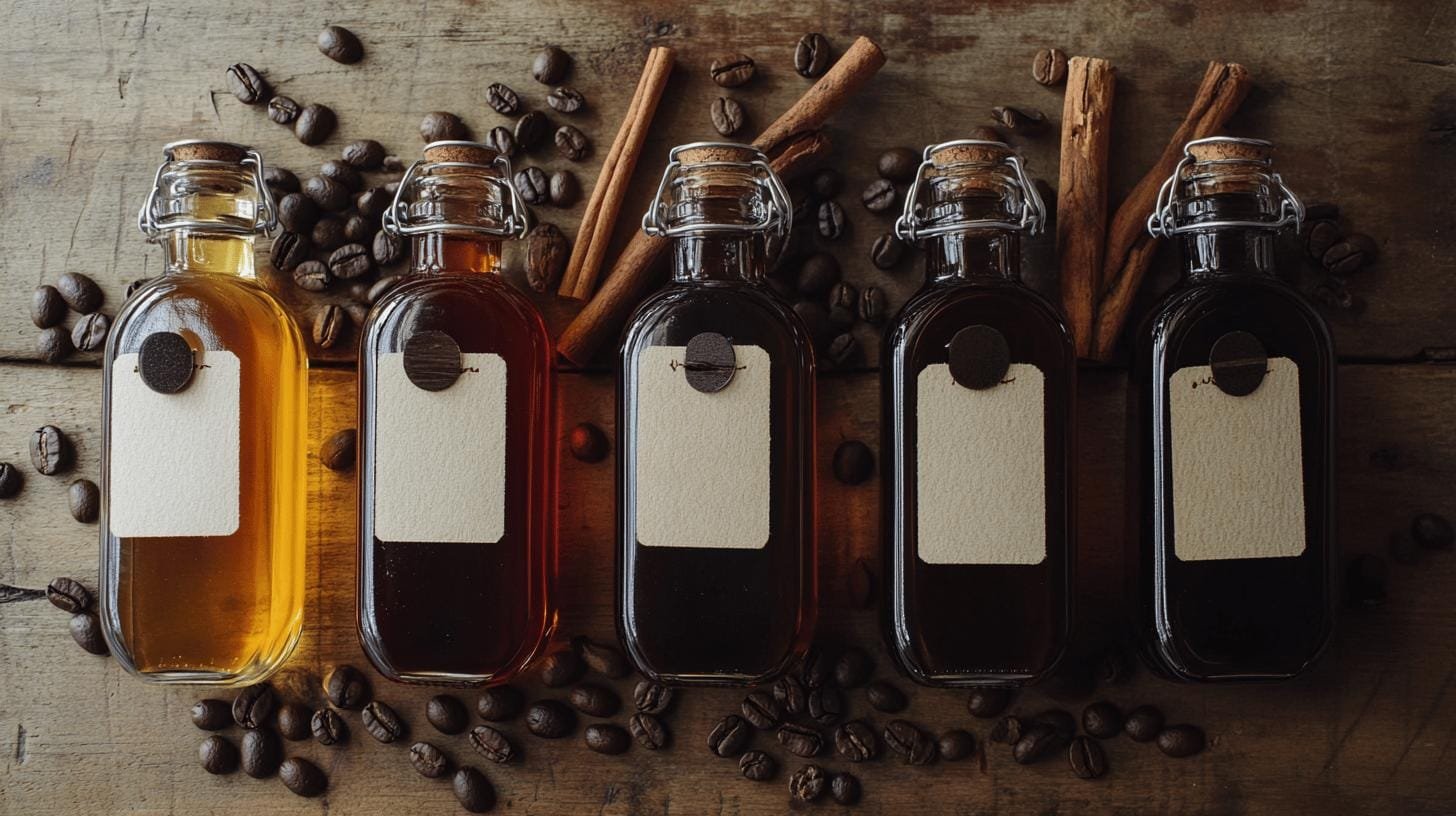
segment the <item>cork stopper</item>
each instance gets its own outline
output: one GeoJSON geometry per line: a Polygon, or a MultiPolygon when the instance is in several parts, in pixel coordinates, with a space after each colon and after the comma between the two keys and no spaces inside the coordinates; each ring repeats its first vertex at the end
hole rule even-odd
{"type": "Polygon", "coordinates": [[[499,155],[497,151],[482,143],[459,141],[438,141],[425,146],[423,154],[427,162],[455,162],[475,164],[490,167],[499,155]]]}
{"type": "Polygon", "coordinates": [[[936,169],[940,170],[956,164],[972,162],[979,163],[1000,163],[1014,153],[1008,145],[998,142],[987,142],[971,144],[951,144],[931,152],[930,158],[936,169]]]}
{"type": "Polygon", "coordinates": [[[194,140],[174,143],[166,147],[175,161],[195,161],[202,160],[235,163],[241,163],[247,152],[247,147],[231,143],[215,141],[194,140]]]}
{"type": "Polygon", "coordinates": [[[1269,163],[1274,149],[1272,143],[1261,140],[1230,137],[1216,137],[1187,147],[1187,152],[1196,161],[1202,162],[1219,161],[1239,161],[1269,163]]]}
{"type": "Polygon", "coordinates": [[[684,164],[693,164],[717,162],[749,163],[763,158],[762,152],[749,145],[735,145],[714,143],[691,147],[677,152],[677,158],[684,164]]]}

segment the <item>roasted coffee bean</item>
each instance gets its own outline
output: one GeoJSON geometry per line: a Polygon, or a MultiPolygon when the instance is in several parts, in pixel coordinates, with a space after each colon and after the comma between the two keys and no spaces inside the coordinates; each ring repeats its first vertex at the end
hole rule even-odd
{"type": "Polygon", "coordinates": [[[534,79],[542,84],[553,85],[557,84],[564,79],[570,67],[572,61],[570,56],[563,50],[556,46],[548,46],[535,56],[531,69],[531,73],[534,79]]]}
{"type": "Polygon", "coordinates": [[[1038,132],[1046,126],[1046,119],[1045,114],[1038,110],[1022,109],[1006,106],[997,106],[992,109],[992,116],[998,124],[1014,132],[1031,133],[1038,132]]]}
{"type": "Polygon", "coordinates": [[[810,297],[824,297],[842,277],[842,271],[836,258],[829,253],[818,252],[809,256],[801,265],[797,279],[797,288],[804,295],[810,297]]]}
{"type": "Polygon", "coordinates": [[[360,710],[371,700],[371,689],[367,678],[357,669],[349,665],[342,664],[332,668],[325,677],[324,682],[325,693],[330,703],[339,708],[347,710],[360,710]]]}
{"type": "Polygon", "coordinates": [[[366,245],[371,242],[374,230],[378,228],[377,222],[372,221],[357,213],[350,215],[344,223],[343,233],[345,238],[348,242],[366,245]]]}
{"type": "Polygon", "coordinates": [[[502,83],[496,82],[489,85],[486,90],[486,96],[487,104],[498,113],[504,116],[513,116],[520,110],[520,102],[518,94],[512,89],[502,83]]]}
{"type": "Polygon", "coordinates": [[[321,53],[330,59],[343,64],[351,64],[356,63],[363,58],[363,47],[357,36],[347,29],[336,25],[330,25],[321,30],[317,38],[317,45],[321,53]]]}
{"type": "Polygon", "coordinates": [[[993,727],[989,735],[990,740],[1002,744],[1013,745],[1020,740],[1024,726],[1023,721],[1015,715],[1001,718],[993,727]]]}
{"type": "Polygon", "coordinates": [[[97,310],[103,301],[103,292],[93,279],[81,273],[67,271],[58,278],[56,288],[63,301],[73,310],[81,314],[88,314],[97,310]]]}
{"type": "Polygon", "coordinates": [[[745,84],[753,78],[756,68],[754,60],[746,55],[739,53],[719,57],[712,60],[708,71],[714,83],[722,87],[737,87],[745,84]]]}
{"type": "Polygon", "coordinates": [[[739,755],[752,738],[752,730],[750,724],[737,715],[729,714],[720,720],[709,734],[707,743],[710,751],[719,757],[728,758],[739,755]]]}
{"type": "Polygon", "coordinates": [[[403,721],[391,707],[379,700],[374,700],[364,707],[361,716],[365,730],[380,743],[392,743],[406,734],[407,729],[403,721]]]}
{"type": "Polygon", "coordinates": [[[820,203],[817,212],[817,221],[819,234],[821,238],[832,241],[837,240],[843,236],[847,228],[847,221],[841,205],[836,201],[831,200],[820,203]]]}
{"type": "Polygon", "coordinates": [[[370,171],[378,169],[381,165],[386,154],[384,148],[378,141],[371,139],[362,139],[351,142],[343,148],[341,155],[343,160],[352,167],[359,170],[370,171]]]}
{"type": "Polygon", "coordinates": [[[1042,48],[1034,55],[1032,70],[1032,76],[1037,83],[1046,86],[1059,85],[1066,80],[1068,61],[1067,55],[1058,48],[1042,48]]]}
{"type": "Polygon", "coordinates": [[[242,688],[232,705],[233,720],[241,727],[247,729],[264,728],[270,723],[277,703],[276,696],[271,686],[265,682],[242,688]]]}
{"type": "Polygon", "coordinates": [[[517,755],[515,747],[505,735],[494,728],[483,724],[472,729],[469,738],[470,743],[475,751],[489,760],[498,764],[505,764],[511,762],[517,755]]]}
{"type": "Polygon", "coordinates": [[[486,135],[485,144],[498,153],[509,158],[515,156],[518,151],[515,137],[511,129],[504,126],[495,126],[486,135]]]}
{"type": "Polygon", "coordinates": [[[326,264],[319,261],[309,260],[297,265],[292,272],[292,277],[296,285],[307,291],[318,292],[327,288],[332,283],[333,278],[326,264]]]}
{"type": "MultiPolygon", "coordinates": [[[[587,463],[594,463],[602,461],[608,453],[609,445],[605,436],[600,429],[590,423],[579,423],[568,433],[568,447],[574,458],[587,463]]],[[[612,663],[612,671],[620,671],[618,664],[612,663]]],[[[616,675],[608,674],[608,676],[621,677],[625,674],[616,675]]]]}
{"type": "Polygon", "coordinates": [[[318,218],[318,208],[313,199],[300,192],[293,192],[285,195],[278,201],[278,220],[285,230],[300,234],[310,230],[318,218]]]}
{"type": "MultiPolygon", "coordinates": [[[[406,167],[405,163],[399,156],[390,154],[385,156],[381,166],[381,171],[386,173],[395,174],[399,174],[403,173],[406,167]]],[[[392,194],[397,187],[398,181],[390,183],[395,186],[392,189],[387,186],[392,194]]]]}
{"type": "Polygon", "coordinates": [[[1365,301],[1348,290],[1342,279],[1335,277],[1329,277],[1316,286],[1312,294],[1316,302],[1327,307],[1345,311],[1356,312],[1363,311],[1365,301]]]}
{"type": "Polygon", "coordinates": [[[886,713],[897,713],[904,710],[908,704],[906,696],[895,686],[885,681],[874,681],[866,688],[866,698],[870,705],[877,710],[886,713]]]}
{"type": "Polygon", "coordinates": [[[288,125],[294,122],[301,112],[301,107],[293,98],[283,95],[274,95],[267,104],[267,114],[270,120],[277,124],[288,125]]]}
{"type": "Polygon", "coordinates": [[[285,273],[289,273],[306,260],[311,252],[311,243],[310,239],[298,233],[290,232],[282,232],[273,241],[270,253],[270,263],[275,270],[285,273]]]}
{"type": "Polygon", "coordinates": [[[784,717],[783,709],[770,692],[759,690],[750,693],[741,703],[743,718],[759,729],[768,730],[777,727],[784,717]]]}
{"type": "Polygon", "coordinates": [[[812,691],[833,682],[835,664],[839,651],[837,644],[821,641],[812,644],[801,658],[798,674],[806,689],[812,691]]]}
{"type": "Polygon", "coordinates": [[[540,168],[532,166],[521,169],[514,174],[513,181],[514,186],[521,198],[526,204],[534,206],[546,203],[549,199],[549,182],[547,176],[540,168]]]}
{"type": "Polygon", "coordinates": [[[69,467],[72,459],[72,449],[68,438],[57,426],[45,425],[35,431],[31,436],[29,444],[30,457],[34,468],[43,475],[55,475],[69,467]]]}
{"type": "Polygon", "coordinates": [[[845,647],[838,655],[835,661],[833,671],[834,681],[837,686],[845,689],[856,688],[864,684],[868,679],[874,667],[874,661],[865,650],[855,647],[845,647]]]}
{"type": "Polygon", "coordinates": [[[810,185],[814,196],[821,200],[833,199],[843,190],[843,177],[838,171],[831,168],[823,168],[815,173],[811,180],[810,185]]]}
{"type": "Polygon", "coordinates": [[[858,803],[862,795],[861,783],[857,777],[847,772],[840,772],[832,775],[829,780],[829,789],[831,797],[837,804],[848,806],[858,803]]]}
{"type": "Polygon", "coordinates": [[[1123,720],[1121,712],[1115,704],[1105,701],[1100,701],[1087,706],[1082,712],[1082,728],[1088,735],[1101,739],[1112,738],[1121,732],[1123,727],[1123,720]]]}
{"type": "Polygon", "coordinates": [[[244,734],[241,743],[241,768],[248,776],[259,779],[269,777],[276,773],[282,758],[282,747],[276,734],[266,728],[252,729],[244,734]]]}
{"type": "Polygon", "coordinates": [[[379,302],[382,297],[403,281],[403,277],[398,275],[382,276],[370,286],[366,294],[366,303],[371,306],[379,302]]]}
{"type": "Polygon", "coordinates": [[[738,132],[744,124],[746,115],[743,106],[736,100],[729,97],[719,97],[712,102],[710,108],[710,119],[715,129],[720,134],[724,136],[731,136],[738,132]]]}
{"type": "Polygon", "coordinates": [[[971,756],[975,751],[975,739],[973,735],[962,729],[951,729],[941,734],[937,742],[938,756],[948,761],[958,761],[971,756]]]}
{"type": "Polygon", "coordinates": [[[524,706],[524,696],[520,689],[511,685],[499,685],[484,689],[477,703],[477,712],[482,719],[491,722],[500,722],[512,719],[520,713],[524,706]]]}
{"type": "Polygon", "coordinates": [[[434,696],[427,702],[426,709],[427,719],[434,728],[443,734],[452,735],[463,733],[469,723],[468,711],[458,698],[449,694],[439,694],[434,696]]]}
{"type": "Polygon", "coordinates": [[[540,680],[549,688],[562,688],[579,680],[586,668],[573,649],[560,649],[549,654],[542,660],[540,668],[540,680]]]}
{"type": "Polygon", "coordinates": [[[373,187],[355,196],[355,208],[358,214],[369,220],[371,228],[370,235],[380,228],[379,219],[392,202],[392,196],[382,187],[373,187]]]}
{"type": "Polygon", "coordinates": [[[376,264],[382,267],[392,266],[402,260],[404,255],[404,248],[402,240],[397,236],[385,230],[381,230],[375,234],[372,244],[371,254],[376,264]]]}
{"type": "Polygon", "coordinates": [[[373,264],[369,250],[361,243],[350,243],[340,247],[332,252],[328,260],[328,268],[335,278],[343,280],[350,280],[367,274],[372,270],[373,264]]]}
{"type": "Polygon", "coordinates": [[[800,757],[811,758],[818,755],[823,750],[824,740],[819,731],[810,727],[793,724],[784,724],[777,730],[776,737],[778,741],[786,750],[800,757]]]}
{"type": "MultiPolygon", "coordinates": [[[[352,201],[349,187],[337,178],[322,173],[309,179],[303,184],[302,192],[320,209],[330,211],[341,211],[347,209],[352,201]]],[[[348,166],[340,162],[343,167],[348,166]]]]}
{"type": "Polygon", "coordinates": [[[65,301],[56,287],[49,285],[40,285],[34,291],[31,303],[31,318],[36,327],[42,329],[49,328],[58,324],[64,320],[67,308],[65,301]]]}
{"type": "Polygon", "coordinates": [[[451,140],[463,140],[468,138],[469,133],[468,129],[458,116],[452,113],[441,111],[434,111],[425,115],[419,127],[419,131],[422,141],[428,144],[438,141],[451,140]]]}
{"type": "Polygon", "coordinates": [[[779,708],[788,716],[796,716],[803,713],[807,710],[807,692],[799,679],[791,674],[785,674],[777,679],[772,686],[772,695],[779,708]]]}
{"type": "Polygon", "coordinates": [[[1137,742],[1148,742],[1154,740],[1163,727],[1164,721],[1163,714],[1156,707],[1145,705],[1136,708],[1129,712],[1124,720],[1123,729],[1131,739],[1137,742]]]}
{"type": "Polygon", "coordinates": [[[796,45],[794,55],[794,66],[797,73],[806,78],[817,78],[827,70],[830,64],[830,46],[826,38],[821,33],[809,33],[800,38],[796,45]]]}
{"type": "Polygon", "coordinates": [[[541,700],[531,705],[527,710],[525,716],[526,727],[534,735],[548,739],[554,739],[564,737],[574,732],[577,722],[576,714],[567,706],[555,700],[541,700]]]}
{"type": "Polygon", "coordinates": [[[615,691],[607,687],[589,684],[583,684],[572,689],[568,698],[569,703],[580,712],[598,718],[607,718],[615,715],[621,707],[621,700],[615,691]]]}
{"type": "Polygon", "coordinates": [[[989,687],[972,690],[967,701],[967,710],[973,716],[979,718],[989,718],[997,716],[1003,712],[1011,702],[1013,695],[1012,691],[1006,688],[989,687]]]}
{"type": "Polygon", "coordinates": [[[1200,753],[1204,748],[1206,741],[1203,731],[1195,726],[1182,724],[1169,726],[1161,730],[1156,737],[1156,741],[1159,748],[1165,755],[1175,758],[1184,758],[1200,753]]]}
{"type": "Polygon", "coordinates": [[[884,321],[886,308],[884,292],[878,287],[872,286],[864,289],[858,302],[858,312],[860,319],[872,325],[879,325],[884,321]]]}
{"type": "Polygon", "coordinates": [[[556,206],[565,208],[573,206],[579,200],[581,191],[580,185],[575,174],[568,170],[559,170],[551,174],[549,181],[549,195],[550,203],[556,206]]]}
{"type": "Polygon", "coordinates": [[[1441,515],[1433,513],[1422,513],[1413,517],[1410,528],[1410,535],[1414,542],[1426,549],[1450,549],[1456,542],[1456,533],[1450,520],[1441,515]]]}
{"type": "Polygon", "coordinates": [[[323,442],[320,448],[319,455],[320,463],[326,468],[335,472],[342,472],[354,468],[357,440],[357,429],[347,428],[336,432],[323,442]]]}
{"type": "Polygon", "coordinates": [[[216,699],[204,699],[195,703],[190,710],[190,716],[193,723],[197,728],[207,731],[215,731],[220,730],[232,724],[231,706],[225,701],[216,699]]]}
{"type": "Polygon", "coordinates": [[[59,363],[75,351],[70,334],[63,326],[52,326],[41,331],[36,337],[36,351],[39,358],[44,362],[50,364],[59,363]]]}
{"type": "Polygon", "coordinates": [[[830,312],[831,325],[842,331],[848,331],[857,319],[858,293],[854,286],[842,280],[830,290],[828,301],[830,312]]]}
{"type": "Polygon", "coordinates": [[[1082,779],[1099,779],[1107,773],[1108,767],[1105,751],[1096,740],[1082,736],[1073,738],[1068,748],[1068,760],[1074,775],[1082,779]]]}
{"type": "Polygon", "coordinates": [[[935,741],[913,724],[899,719],[888,722],[882,736],[885,744],[908,764],[923,765],[933,762],[936,756],[937,748],[935,741]]]}
{"type": "Polygon", "coordinates": [[[563,125],[555,131],[555,143],[560,154],[565,158],[572,161],[579,161],[585,158],[590,151],[590,142],[583,132],[571,125],[563,125]]]}
{"type": "Polygon", "coordinates": [[[284,194],[299,192],[301,188],[299,180],[295,174],[287,169],[273,165],[268,165],[264,172],[265,185],[274,193],[275,197],[279,197],[284,194]]]}
{"type": "Polygon", "coordinates": [[[875,464],[875,455],[866,444],[858,440],[848,440],[837,446],[833,458],[833,470],[836,480],[845,485],[858,485],[868,480],[874,474],[875,464]]]}
{"type": "Polygon", "coordinates": [[[23,485],[24,479],[18,467],[8,462],[0,462],[0,499],[6,499],[15,496],[23,485]]]}
{"type": "Polygon", "coordinates": [[[550,132],[551,124],[544,114],[537,111],[531,111],[522,116],[516,123],[514,133],[515,141],[519,150],[525,152],[534,151],[543,144],[550,132]]]}
{"type": "Polygon", "coordinates": [[[1344,234],[1338,223],[1332,220],[1319,220],[1309,219],[1303,231],[1306,249],[1311,257],[1317,261],[1322,260],[1325,254],[1330,248],[1344,240],[1344,234]]]}
{"type": "Polygon", "coordinates": [[[879,752],[879,741],[871,727],[862,720],[853,720],[838,727],[833,734],[833,741],[836,754],[847,761],[854,762],[861,762],[875,759],[879,752]]]}
{"type": "Polygon", "coordinates": [[[46,590],[46,596],[52,605],[68,613],[77,613],[86,611],[90,608],[92,601],[92,595],[82,584],[75,580],[67,577],[60,577],[51,581],[46,590]]]}
{"type": "Polygon", "coordinates": [[[570,114],[578,112],[585,108],[586,104],[585,97],[573,88],[563,86],[553,89],[547,97],[547,104],[553,109],[564,114],[570,114]]]}
{"type": "Polygon", "coordinates": [[[1366,265],[1366,258],[1362,249],[1355,243],[1347,239],[1331,246],[1322,257],[1321,261],[1326,271],[1331,275],[1346,276],[1357,272],[1366,265]]]}
{"type": "Polygon", "coordinates": [[[813,802],[821,798],[827,785],[827,778],[823,769],[819,765],[809,764],[794,772],[790,779],[790,794],[792,802],[801,803],[808,803],[813,802]]]}
{"type": "Polygon", "coordinates": [[[882,270],[889,270],[897,266],[905,254],[906,244],[897,236],[892,233],[886,232],[877,237],[872,246],[870,253],[872,264],[882,270]]]}
{"type": "Polygon", "coordinates": [[[660,715],[666,712],[670,706],[673,698],[673,692],[671,688],[651,680],[644,679],[635,685],[633,697],[636,709],[641,712],[660,715]]]}
{"type": "Polygon", "coordinates": [[[629,729],[632,735],[641,746],[649,750],[659,750],[665,748],[670,738],[669,733],[663,723],[654,715],[639,712],[632,715],[629,719],[629,729]]]}
{"type": "Polygon", "coordinates": [[[293,130],[297,140],[306,145],[317,145],[326,140],[336,128],[337,118],[332,109],[322,104],[311,103],[304,106],[299,112],[293,123],[293,130]]]}
{"type": "MultiPolygon", "coordinates": [[[[885,151],[879,157],[877,161],[877,170],[882,179],[892,182],[908,183],[912,181],[919,168],[921,161],[919,154],[909,148],[903,147],[896,147],[885,151]]],[[[868,207],[868,193],[865,200],[868,207]]]]}
{"type": "Polygon", "coordinates": [[[245,63],[239,63],[229,66],[226,76],[229,89],[237,99],[245,104],[252,105],[267,100],[271,93],[268,83],[254,67],[245,63]]]}
{"type": "Polygon", "coordinates": [[[290,741],[299,741],[308,739],[311,735],[311,721],[313,713],[309,708],[298,703],[288,702],[280,706],[277,713],[276,722],[279,733],[286,739],[290,741]]]}
{"type": "Polygon", "coordinates": [[[743,753],[739,759],[739,769],[744,777],[752,781],[766,781],[771,779],[777,774],[777,761],[770,755],[762,751],[753,750],[743,753]]]}
{"type": "Polygon", "coordinates": [[[494,789],[484,775],[473,767],[461,767],[452,778],[452,789],[457,800],[465,811],[472,813],[483,813],[493,809],[496,803],[496,795],[494,789]]]}
{"type": "Polygon", "coordinates": [[[337,712],[330,708],[324,707],[313,713],[310,723],[310,729],[315,740],[321,745],[330,746],[340,745],[347,742],[349,733],[347,724],[337,712]]]}
{"type": "Polygon", "coordinates": [[[104,313],[94,312],[80,318],[73,327],[71,336],[72,344],[77,350],[85,352],[92,352],[101,350],[104,346],[106,337],[110,327],[110,320],[104,313]]]}
{"type": "Polygon", "coordinates": [[[1068,712],[1060,709],[1049,709],[1038,714],[1033,720],[1049,725],[1065,736],[1069,737],[1075,734],[1077,729],[1077,722],[1074,716],[1068,712]]]}
{"type": "Polygon", "coordinates": [[[630,746],[631,739],[627,731],[618,725],[607,723],[594,723],[585,728],[583,740],[588,748],[598,753],[609,755],[617,755],[625,752],[630,746]]]}
{"type": "Polygon", "coordinates": [[[839,720],[843,716],[846,707],[842,693],[837,689],[826,685],[809,693],[807,703],[808,716],[816,722],[822,725],[831,725],[839,720]]]}
{"type": "Polygon", "coordinates": [[[285,787],[295,794],[304,797],[314,797],[324,792],[328,786],[328,779],[324,772],[310,761],[297,757],[289,757],[279,766],[278,774],[285,787]]]}
{"type": "Polygon", "coordinates": [[[345,233],[345,225],[343,219],[333,216],[323,216],[315,224],[310,234],[310,243],[314,251],[325,253],[330,253],[349,242],[345,233]]]}
{"type": "Polygon", "coordinates": [[[891,209],[896,203],[896,190],[892,182],[884,178],[873,181],[863,192],[861,198],[864,207],[871,212],[878,213],[885,212],[891,209]]]}
{"type": "Polygon", "coordinates": [[[436,779],[446,776],[450,770],[450,762],[447,756],[437,747],[432,744],[421,741],[413,744],[410,748],[410,761],[413,768],[425,778],[436,779]]]}
{"type": "Polygon", "coordinates": [[[1032,764],[1042,760],[1063,749],[1068,744],[1068,736],[1060,732],[1053,726],[1040,722],[1032,722],[1024,725],[1020,739],[1013,746],[1013,759],[1020,764],[1032,764]]]}
{"type": "Polygon", "coordinates": [[[238,750],[230,740],[218,735],[213,735],[205,739],[199,747],[199,761],[206,772],[215,775],[223,775],[232,773],[237,769],[239,762],[238,750]]]}
{"type": "Polygon", "coordinates": [[[79,479],[71,483],[68,489],[68,500],[70,512],[76,521],[89,524],[96,521],[99,513],[99,489],[95,483],[86,479],[79,479]]]}
{"type": "Polygon", "coordinates": [[[105,656],[109,654],[109,649],[104,638],[98,617],[93,612],[82,612],[73,615],[70,620],[69,627],[72,637],[81,648],[92,655],[105,656]]]}
{"type": "MultiPolygon", "coordinates": [[[[323,163],[320,167],[320,176],[331,178],[343,185],[351,193],[356,192],[362,188],[363,177],[358,169],[348,162],[340,159],[331,159],[323,163]]],[[[347,208],[349,203],[348,201],[339,209],[347,208]]]]}

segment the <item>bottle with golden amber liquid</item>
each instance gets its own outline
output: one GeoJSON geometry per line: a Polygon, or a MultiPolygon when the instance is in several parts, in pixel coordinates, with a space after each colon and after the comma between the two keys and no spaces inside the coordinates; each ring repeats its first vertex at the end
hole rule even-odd
{"type": "Polygon", "coordinates": [[[805,650],[816,619],[814,361],[810,338],[795,312],[765,284],[768,239],[788,235],[792,211],[786,191],[760,152],[742,144],[702,143],[675,148],[657,197],[644,218],[644,232],[672,239],[674,280],[640,306],[625,333],[618,364],[618,561],[617,620],[620,637],[637,668],[651,678],[678,684],[757,684],[781,671],[805,650]]]}
{"type": "Polygon", "coordinates": [[[1184,256],[1184,275],[1135,336],[1130,378],[1130,529],[1141,545],[1129,548],[1129,571],[1137,590],[1136,623],[1144,657],[1159,674],[1184,681],[1271,680],[1295,676],[1315,662],[1333,629],[1336,543],[1333,520],[1334,407],[1336,358],[1326,325],[1309,303],[1276,275],[1274,238],[1281,229],[1298,227],[1304,208],[1273,168],[1272,145],[1261,140],[1215,137],[1190,142],[1173,175],[1164,184],[1147,228],[1156,237],[1177,238],[1184,256]]]}
{"type": "Polygon", "coordinates": [[[116,317],[104,359],[101,549],[101,618],[106,640],[120,663],[132,673],[156,682],[240,685],[263,679],[282,664],[300,637],[304,599],[306,399],[307,363],[301,336],[280,305],[254,278],[254,237],[272,230],[277,219],[257,151],[222,142],[189,141],[170,144],[139,218],[141,230],[164,249],[164,273],[134,293],[116,317]]]}
{"type": "Polygon", "coordinates": [[[936,686],[1019,685],[1045,677],[1065,651],[1071,626],[1075,548],[1075,351],[1063,315],[1021,280],[1021,235],[1040,231],[1045,209],[1018,156],[1004,143],[963,139],[927,147],[896,231],[908,242],[922,242],[926,253],[926,283],[909,301],[885,337],[882,382],[884,428],[882,509],[886,552],[885,637],[895,661],[917,682],[936,686]]]}
{"type": "Polygon", "coordinates": [[[486,146],[469,142],[433,142],[406,172],[382,224],[387,232],[412,241],[410,275],[377,303],[364,323],[359,354],[360,441],[358,623],[364,649],[380,672],[397,681],[465,685],[505,682],[536,656],[555,624],[557,426],[553,343],[534,304],[499,275],[502,240],[523,235],[528,213],[512,187],[509,160],[486,146]]]}

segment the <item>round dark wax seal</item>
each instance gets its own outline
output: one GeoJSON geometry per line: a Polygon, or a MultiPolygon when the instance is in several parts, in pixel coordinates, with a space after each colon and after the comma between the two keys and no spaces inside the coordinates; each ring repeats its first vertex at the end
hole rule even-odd
{"type": "Polygon", "coordinates": [[[720,333],[704,332],[693,337],[686,346],[684,365],[686,379],[693,388],[704,393],[715,393],[726,387],[736,373],[736,356],[731,342],[720,333]]]}
{"type": "Polygon", "coordinates": [[[1008,344],[1001,332],[987,325],[975,325],[964,328],[955,334],[948,345],[948,366],[953,377],[958,384],[971,389],[981,390],[993,387],[1002,382],[1010,366],[1010,352],[1008,344]]]}
{"type": "Polygon", "coordinates": [[[1220,390],[1232,396],[1245,396],[1254,392],[1261,385],[1267,371],[1268,358],[1266,350],[1254,335],[1243,331],[1233,331],[1225,334],[1215,341],[1210,352],[1209,361],[1214,382],[1220,390]]]}
{"type": "Polygon", "coordinates": [[[449,388],[461,374],[461,353],[458,345],[447,333],[436,330],[428,330],[415,333],[405,341],[403,362],[405,373],[414,385],[426,391],[440,391],[449,388]]]}
{"type": "Polygon", "coordinates": [[[150,334],[141,343],[138,355],[138,368],[141,379],[151,389],[159,393],[174,394],[183,390],[189,385],[194,373],[194,351],[185,338],[174,332],[161,331],[150,334]]]}

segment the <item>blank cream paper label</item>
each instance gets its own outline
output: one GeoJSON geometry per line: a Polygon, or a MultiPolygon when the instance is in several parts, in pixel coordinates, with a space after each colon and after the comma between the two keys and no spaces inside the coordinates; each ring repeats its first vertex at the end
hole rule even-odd
{"type": "Polygon", "coordinates": [[[638,368],[636,517],[638,541],[644,546],[695,548],[758,549],[766,545],[770,530],[771,456],[770,421],[771,383],[769,354],[758,346],[734,345],[738,369],[726,387],[715,393],[701,393],[688,384],[682,367],[685,346],[654,346],[641,351],[638,368]]]}
{"type": "Polygon", "coordinates": [[[226,350],[206,350],[196,354],[198,366],[187,388],[176,394],[156,393],[139,376],[139,354],[120,354],[113,361],[111,380],[108,522],[111,534],[121,538],[229,536],[238,531],[240,496],[240,359],[226,350]]]}
{"type": "Polygon", "coordinates": [[[462,353],[462,374],[448,389],[430,392],[414,385],[405,372],[403,352],[379,355],[375,393],[374,510],[375,536],[393,542],[494,543],[505,533],[505,501],[507,365],[498,354],[462,353]]]}
{"type": "Polygon", "coordinates": [[[1281,357],[1268,360],[1268,370],[1260,386],[1248,396],[1228,396],[1213,383],[1210,366],[1192,366],[1176,370],[1169,382],[1172,443],[1172,493],[1176,558],[1193,561],[1300,556],[1306,547],[1302,444],[1298,366],[1290,359],[1281,357]]]}
{"type": "Polygon", "coordinates": [[[1002,383],[980,391],[957,384],[946,364],[932,364],[923,369],[917,377],[916,505],[918,557],[928,564],[1033,565],[1046,558],[1045,480],[1044,374],[1031,364],[1011,364],[1002,383]]]}

